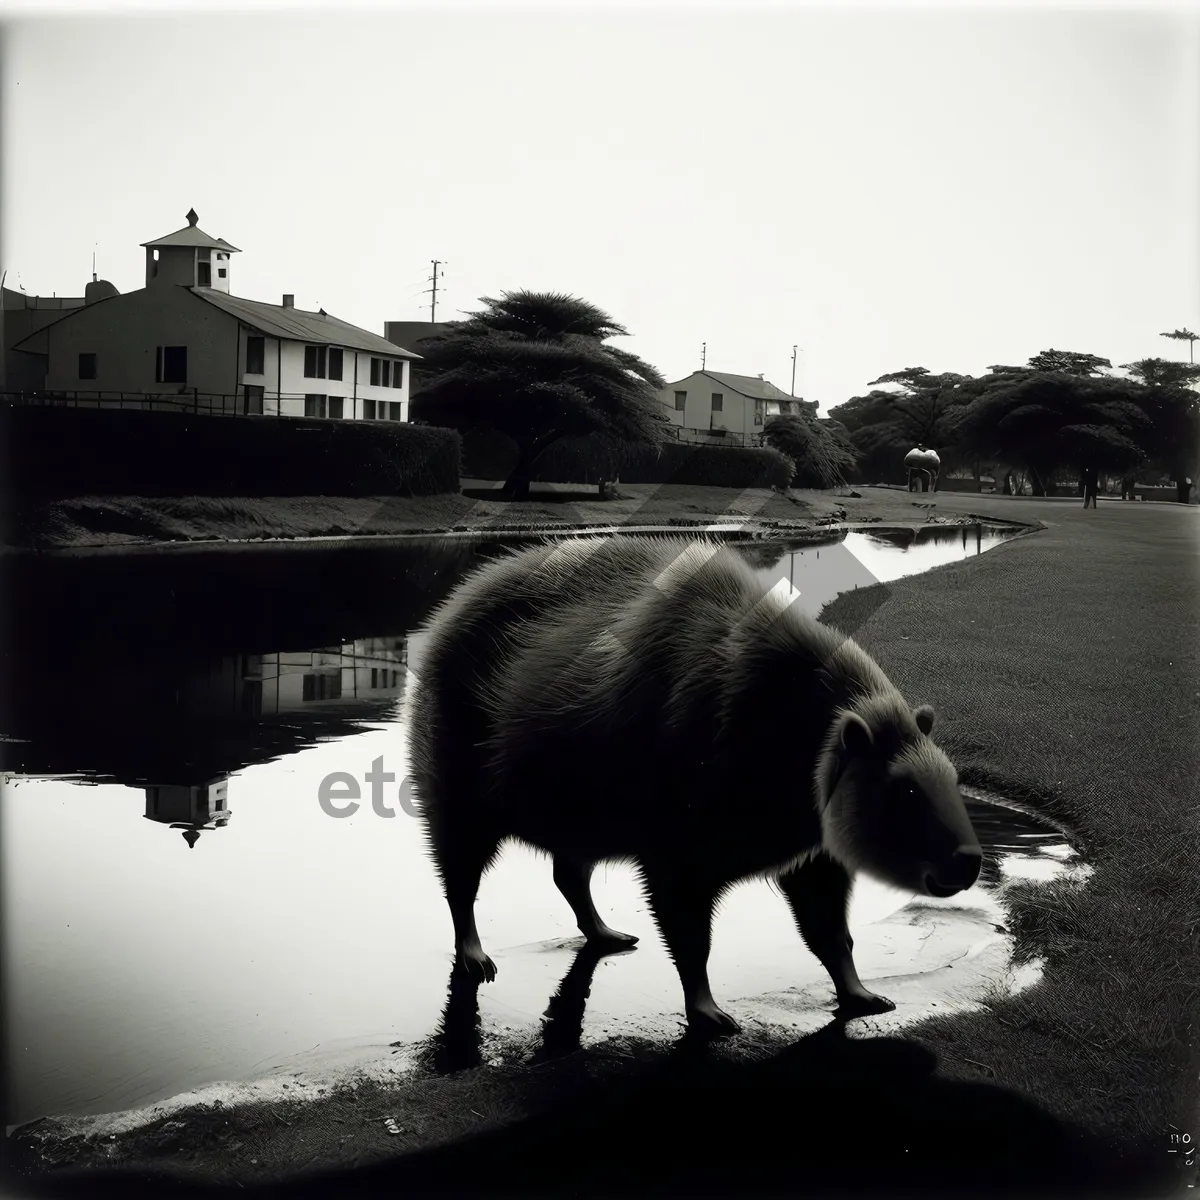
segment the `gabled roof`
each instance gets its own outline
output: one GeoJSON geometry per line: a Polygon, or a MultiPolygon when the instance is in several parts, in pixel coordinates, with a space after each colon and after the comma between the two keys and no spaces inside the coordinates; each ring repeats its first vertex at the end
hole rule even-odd
{"type": "Polygon", "coordinates": [[[770,382],[757,377],[749,377],[725,373],[719,373],[705,370],[699,372],[715,380],[728,389],[753,399],[770,400],[790,400],[801,399],[783,392],[770,382]]]}
{"type": "Polygon", "coordinates": [[[281,339],[333,345],[400,358],[419,360],[421,356],[396,345],[377,335],[329,315],[245,299],[207,288],[193,287],[191,293],[267,335],[281,339]]]}

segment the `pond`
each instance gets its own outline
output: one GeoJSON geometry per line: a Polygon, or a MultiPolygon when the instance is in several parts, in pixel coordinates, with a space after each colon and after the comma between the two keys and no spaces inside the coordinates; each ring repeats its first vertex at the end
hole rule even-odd
{"type": "MultiPolygon", "coordinates": [[[[6,775],[2,819],[9,1126],[44,1115],[89,1114],[133,1108],[217,1081],[251,1079],[321,1055],[426,1038],[438,1026],[453,948],[450,919],[417,823],[397,800],[407,761],[400,701],[422,651],[421,621],[465,570],[502,549],[498,543],[431,539],[366,551],[334,546],[309,554],[157,555],[135,562],[98,558],[28,563],[12,585],[8,696],[0,713],[6,775]],[[320,781],[334,771],[364,779],[374,768],[386,773],[381,816],[366,801],[352,815],[332,819],[317,802],[320,781]]],[[[991,863],[976,888],[937,910],[938,935],[928,937],[929,910],[910,895],[860,881],[850,910],[863,979],[889,977],[888,993],[907,1011],[951,995],[942,977],[950,966],[998,952],[996,882],[1023,862],[1059,869],[1071,855],[1062,836],[1009,810],[973,804],[991,863]]],[[[485,1026],[535,1028],[578,946],[571,913],[552,883],[549,862],[510,846],[482,886],[477,907],[480,933],[500,972],[479,994],[485,1026]]],[[[782,898],[762,883],[736,888],[715,920],[711,975],[715,995],[737,1017],[763,1014],[799,1025],[825,1020],[832,988],[797,936],[782,898]]],[[[767,586],[793,590],[813,613],[842,591],[908,575],[1000,544],[1015,529],[926,527],[913,535],[876,530],[829,533],[822,540],[737,542],[767,586]]],[[[638,950],[605,960],[591,989],[584,1031],[592,1039],[620,1030],[677,1032],[681,1007],[678,981],[629,868],[600,867],[593,880],[597,906],[610,925],[641,936],[638,950]]]]}

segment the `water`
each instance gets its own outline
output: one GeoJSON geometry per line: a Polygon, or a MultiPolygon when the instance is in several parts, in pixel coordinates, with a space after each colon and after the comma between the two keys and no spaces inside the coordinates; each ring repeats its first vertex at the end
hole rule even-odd
{"type": "MultiPolygon", "coordinates": [[[[229,556],[151,555],[136,563],[97,559],[28,564],[12,585],[8,673],[14,685],[0,715],[7,780],[3,800],[4,953],[8,1011],[9,1124],[48,1114],[91,1114],[140,1106],[217,1080],[255,1078],[312,1051],[422,1039],[436,1027],[444,1004],[452,943],[451,923],[416,821],[397,802],[407,756],[399,702],[422,649],[418,623],[467,568],[499,546],[428,541],[410,547],[229,556]],[[319,784],[333,771],[359,779],[363,802],[352,815],[332,819],[318,804],[319,784]],[[382,814],[373,810],[367,777],[375,763],[384,773],[382,814]]],[[[573,956],[577,931],[545,860],[509,846],[482,886],[476,911],[482,940],[500,968],[497,981],[480,992],[485,1024],[534,1027],[573,956]]],[[[795,592],[814,613],[837,593],[982,551],[1012,535],[1009,530],[928,528],[902,547],[882,532],[831,534],[824,543],[754,541],[739,546],[768,585],[795,592]]],[[[761,883],[735,889],[715,920],[711,975],[715,995],[738,1016],[738,998],[766,997],[819,1016],[831,990],[821,969],[800,942],[783,899],[761,883]]],[[[601,866],[593,878],[597,907],[611,926],[641,936],[639,950],[604,961],[592,987],[585,1024],[590,1039],[618,1029],[675,1028],[681,1005],[678,981],[629,869],[601,866]]],[[[984,883],[958,899],[955,929],[930,939],[914,926],[912,897],[864,880],[856,890],[850,914],[861,975],[937,974],[955,954],[972,954],[1001,911],[984,883]]],[[[1061,866],[1071,853],[1060,834],[986,804],[976,810],[981,837],[997,853],[989,881],[1034,862],[1061,866]]]]}

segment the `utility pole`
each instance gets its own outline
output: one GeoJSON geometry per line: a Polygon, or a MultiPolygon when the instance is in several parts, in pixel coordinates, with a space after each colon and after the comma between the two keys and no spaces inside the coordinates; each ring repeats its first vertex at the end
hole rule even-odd
{"type": "Polygon", "coordinates": [[[706,360],[706,341],[702,345],[702,372],[705,368],[706,360]]]}
{"type": "Polygon", "coordinates": [[[440,260],[431,260],[433,266],[432,287],[431,310],[431,323],[435,323],[437,285],[438,279],[438,269],[439,265],[446,265],[440,260]]]}
{"type": "Polygon", "coordinates": [[[796,370],[797,354],[798,346],[794,344],[793,346],[792,365],[792,372],[791,389],[790,394],[794,397],[795,376],[796,370]]]}

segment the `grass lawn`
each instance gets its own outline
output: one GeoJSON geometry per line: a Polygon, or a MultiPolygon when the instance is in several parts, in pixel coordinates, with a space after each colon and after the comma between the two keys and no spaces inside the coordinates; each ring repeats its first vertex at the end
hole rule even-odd
{"type": "Polygon", "coordinates": [[[976,511],[1040,518],[1048,529],[921,577],[841,596],[822,619],[852,632],[908,695],[929,700],[940,714],[939,741],[959,764],[963,779],[1027,801],[1071,831],[1096,873],[1082,886],[1029,886],[1011,910],[1021,960],[1044,959],[1044,982],[977,1015],[935,1019],[905,1033],[937,1052],[948,1077],[988,1079],[1017,1089],[1054,1112],[1082,1123],[1114,1144],[1167,1148],[1171,1129],[1199,1135],[1195,1026],[1200,983],[1196,938],[1200,901],[1197,855],[1200,805],[1200,603],[1200,526],[1195,508],[1102,502],[1097,512],[1073,502],[974,499],[976,511]]]}

